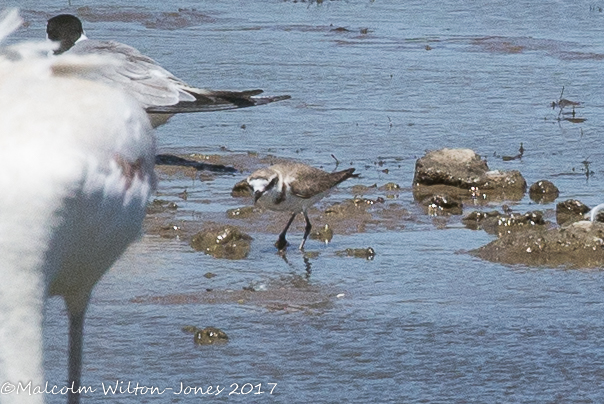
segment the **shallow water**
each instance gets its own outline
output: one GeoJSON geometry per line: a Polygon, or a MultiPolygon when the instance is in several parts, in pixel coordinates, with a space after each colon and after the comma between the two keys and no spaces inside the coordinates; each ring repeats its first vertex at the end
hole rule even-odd
{"type": "MultiPolygon", "coordinates": [[[[601,136],[604,131],[604,82],[602,74],[604,16],[597,2],[564,2],[492,1],[475,8],[452,0],[432,4],[416,1],[324,1],[321,5],[270,0],[262,2],[214,2],[204,1],[107,3],[101,7],[74,0],[71,6],[27,0],[19,2],[29,23],[18,38],[43,38],[46,17],[80,8],[89,38],[116,39],[136,47],[191,84],[213,88],[262,88],[271,94],[292,94],[291,100],[267,106],[236,111],[178,116],[157,131],[160,151],[224,154],[249,151],[297,159],[330,170],[335,166],[331,154],[360,171],[363,178],[349,181],[322,204],[349,197],[352,185],[395,182],[404,187],[397,200],[412,213],[403,230],[337,235],[329,246],[310,239],[306,249],[321,253],[306,264],[301,254],[290,247],[287,264],[272,248],[276,234],[255,233],[249,258],[241,261],[218,260],[192,251],[186,243],[145,235],[96,286],[87,318],[83,384],[97,389],[84,402],[104,401],[102,383],[173,388],[161,396],[145,395],[147,402],[186,402],[210,398],[177,394],[180,385],[202,387],[221,385],[227,389],[212,400],[291,402],[535,402],[594,403],[604,401],[603,305],[604,277],[601,271],[514,267],[492,264],[461,253],[488,243],[492,236],[463,228],[458,216],[433,221],[414,204],[410,189],[415,161],[428,149],[468,146],[487,158],[491,169],[520,169],[529,184],[547,178],[561,189],[559,201],[574,197],[593,207],[602,201],[603,178],[601,136]],[[207,288],[240,290],[250,285],[260,290],[295,289],[317,291],[318,301],[294,302],[288,310],[271,310],[260,304],[206,303],[169,304],[144,298],[184,294],[201,295],[207,288]],[[231,337],[228,345],[195,347],[190,336],[179,331],[183,325],[220,327],[231,337]],[[587,120],[579,124],[559,120],[549,104],[558,98],[564,85],[564,97],[582,103],[576,115],[587,120]],[[337,249],[372,246],[378,255],[371,261],[336,256],[337,249]],[[264,394],[229,395],[232,383],[261,385],[264,394]],[[502,161],[501,155],[516,155],[521,142],[525,150],[522,160],[502,161]],[[218,275],[213,279],[202,277],[207,271],[218,275]],[[590,161],[587,177],[583,161],[590,161]]],[[[203,212],[221,213],[245,202],[230,197],[230,188],[247,174],[218,176],[206,181],[163,178],[158,191],[162,198],[176,201],[188,220],[203,212]],[[191,197],[185,202],[175,196],[186,187],[191,197]]],[[[46,308],[46,372],[50,382],[62,386],[66,377],[67,321],[61,300],[49,299],[46,308]]],[[[516,211],[542,209],[552,221],[555,203],[536,206],[527,197],[508,204],[516,211]]],[[[120,402],[141,402],[140,395],[118,394],[120,402]]],[[[294,245],[301,236],[300,224],[289,236],[294,245]]],[[[64,402],[64,396],[48,396],[48,402],[64,402]]]]}

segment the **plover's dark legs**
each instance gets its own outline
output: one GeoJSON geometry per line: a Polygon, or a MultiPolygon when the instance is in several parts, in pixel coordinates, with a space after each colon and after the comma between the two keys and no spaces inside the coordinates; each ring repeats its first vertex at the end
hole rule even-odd
{"type": "Polygon", "coordinates": [[[306,222],[305,231],[302,242],[299,248],[301,250],[303,250],[305,243],[309,235],[312,228],[312,226],[308,217],[306,210],[303,211],[304,217],[306,222]]]}
{"type": "Polygon", "coordinates": [[[297,214],[298,213],[293,213],[284,229],[280,234],[278,239],[275,245],[278,249],[279,250],[284,250],[287,244],[286,237],[286,233],[293,221],[297,214]]]}

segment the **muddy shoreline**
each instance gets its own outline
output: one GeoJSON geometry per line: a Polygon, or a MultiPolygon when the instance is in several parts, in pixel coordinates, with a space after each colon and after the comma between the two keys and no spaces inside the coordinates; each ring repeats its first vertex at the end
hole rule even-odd
{"type": "MultiPolygon", "coordinates": [[[[479,231],[484,230],[499,238],[484,246],[469,252],[473,255],[494,262],[532,266],[552,266],[570,268],[594,268],[604,264],[604,249],[593,239],[599,239],[601,230],[597,224],[588,222],[570,226],[573,221],[580,221],[588,208],[583,205],[575,215],[568,210],[574,207],[572,200],[559,203],[556,215],[568,219],[568,223],[554,223],[543,218],[553,214],[538,210],[527,212],[514,212],[506,203],[522,199],[527,192],[537,204],[551,202],[559,196],[559,190],[550,181],[538,181],[529,188],[520,172],[491,171],[482,158],[468,149],[444,149],[428,153],[418,160],[412,189],[392,181],[379,184],[365,184],[362,178],[350,186],[332,190],[339,200],[335,202],[329,198],[308,211],[313,228],[310,238],[327,244],[338,235],[404,230],[407,223],[425,220],[430,217],[443,216],[448,223],[460,222],[468,228],[479,231]],[[484,205],[494,209],[487,211],[466,209],[470,202],[473,207],[484,205]],[[413,201],[406,202],[400,196],[411,191],[413,201]]],[[[221,155],[187,154],[158,161],[157,170],[160,181],[178,178],[186,178],[211,181],[218,176],[233,177],[231,196],[242,204],[238,207],[225,209],[221,214],[196,212],[194,219],[178,207],[178,202],[162,200],[160,195],[150,203],[144,227],[146,234],[179,240],[217,258],[246,259],[254,234],[261,233],[278,235],[289,217],[290,213],[267,211],[254,207],[251,196],[240,190],[238,184],[250,171],[285,160],[275,156],[261,156],[255,153],[234,153],[221,155]],[[210,229],[223,238],[237,233],[236,242],[212,252],[205,246],[196,248],[198,240],[212,236],[202,235],[210,229]]],[[[369,258],[372,254],[350,251],[374,251],[371,246],[351,246],[334,253],[339,256],[369,258]]],[[[301,216],[292,225],[292,241],[303,231],[304,222],[301,216]]],[[[164,197],[186,199],[188,194],[186,190],[164,197]]]]}

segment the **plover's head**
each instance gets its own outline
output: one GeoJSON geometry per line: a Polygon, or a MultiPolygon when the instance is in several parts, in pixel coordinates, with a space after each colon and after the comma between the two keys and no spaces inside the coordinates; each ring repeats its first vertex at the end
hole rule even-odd
{"type": "Polygon", "coordinates": [[[273,170],[269,168],[264,168],[254,172],[247,178],[247,182],[252,189],[253,194],[255,202],[267,192],[274,188],[279,182],[279,177],[278,173],[273,170]]]}
{"type": "Polygon", "coordinates": [[[47,25],[47,38],[52,41],[60,42],[60,47],[53,53],[60,54],[68,50],[79,40],[85,38],[82,24],[79,18],[69,14],[61,14],[49,19],[47,25]]]}

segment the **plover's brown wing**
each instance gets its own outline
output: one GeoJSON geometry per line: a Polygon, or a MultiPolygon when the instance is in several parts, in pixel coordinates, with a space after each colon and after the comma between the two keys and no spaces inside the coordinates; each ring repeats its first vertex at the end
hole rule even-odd
{"type": "Polygon", "coordinates": [[[292,194],[301,198],[307,199],[330,189],[349,178],[354,177],[358,177],[358,174],[354,174],[354,168],[349,169],[337,172],[329,173],[310,167],[307,168],[312,169],[305,173],[299,170],[297,178],[289,184],[292,194]]]}
{"type": "Polygon", "coordinates": [[[576,102],[569,100],[565,99],[561,99],[558,101],[558,105],[560,108],[564,108],[567,106],[577,106],[582,104],[580,102],[576,102]]]}

